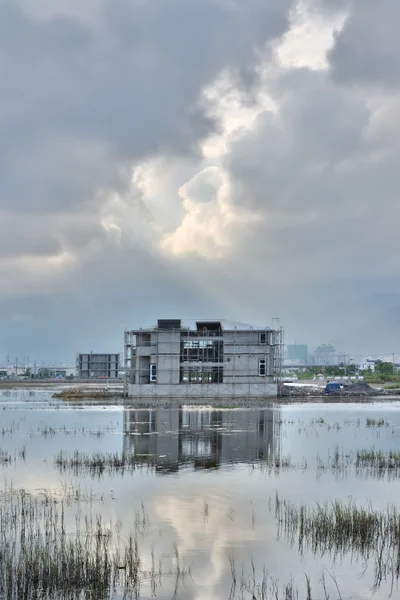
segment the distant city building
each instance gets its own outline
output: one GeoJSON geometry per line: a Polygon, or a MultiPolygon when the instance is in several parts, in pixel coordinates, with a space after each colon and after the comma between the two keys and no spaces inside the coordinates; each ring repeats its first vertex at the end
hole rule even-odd
{"type": "Polygon", "coordinates": [[[76,365],[67,365],[63,364],[59,365],[47,365],[43,363],[39,367],[35,362],[33,365],[29,364],[23,366],[13,365],[9,365],[6,367],[0,368],[0,377],[4,379],[7,378],[12,378],[51,379],[60,378],[58,379],[72,378],[76,375],[76,365]]]}
{"type": "Polygon", "coordinates": [[[120,354],[116,353],[110,354],[96,353],[84,354],[82,353],[77,355],[76,373],[78,378],[85,379],[103,379],[107,378],[114,379],[118,378],[121,365],[120,354]]]}
{"type": "Polygon", "coordinates": [[[61,378],[74,377],[76,369],[72,366],[59,366],[61,367],[53,366],[47,366],[37,367],[35,366],[31,371],[31,376],[39,378],[61,378]]]}
{"type": "Polygon", "coordinates": [[[311,366],[338,366],[339,364],[338,354],[334,353],[327,353],[323,352],[321,353],[313,352],[308,357],[308,364],[311,366]]]}
{"type": "Polygon", "coordinates": [[[308,358],[308,345],[304,344],[294,344],[286,346],[286,352],[285,363],[293,364],[306,365],[308,358]]]}
{"type": "Polygon", "coordinates": [[[370,356],[363,361],[358,364],[358,369],[361,371],[365,371],[370,369],[373,373],[375,369],[376,360],[371,358],[370,356]]]}
{"type": "Polygon", "coordinates": [[[194,321],[176,320],[158,320],[157,325],[153,327],[125,332],[125,368],[127,376],[127,395],[145,399],[158,397],[191,399],[198,398],[264,397],[277,395],[277,384],[281,369],[282,355],[282,329],[254,327],[246,324],[222,320],[194,321]]]}

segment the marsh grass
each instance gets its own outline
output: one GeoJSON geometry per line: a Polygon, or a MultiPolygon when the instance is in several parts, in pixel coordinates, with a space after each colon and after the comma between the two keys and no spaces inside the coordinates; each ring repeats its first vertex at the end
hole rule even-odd
{"type": "Polygon", "coordinates": [[[238,564],[236,556],[233,551],[229,550],[227,555],[231,577],[231,586],[229,600],[314,600],[342,600],[340,589],[335,575],[325,569],[323,570],[317,586],[316,595],[312,594],[316,581],[312,583],[309,575],[305,572],[303,581],[299,580],[295,583],[293,577],[288,583],[283,583],[269,574],[265,565],[261,569],[257,569],[253,559],[250,559],[250,564],[238,564]]]}
{"type": "Polygon", "coordinates": [[[21,460],[26,461],[26,446],[24,445],[14,452],[13,456],[8,452],[1,449],[0,450],[0,465],[9,465],[17,460],[17,456],[21,460]]]}
{"type": "Polygon", "coordinates": [[[7,464],[11,463],[12,459],[12,456],[7,452],[0,449],[0,464],[7,464]]]}
{"type": "Polygon", "coordinates": [[[337,501],[312,507],[302,504],[298,507],[280,499],[276,495],[275,510],[279,535],[283,533],[291,545],[296,545],[301,555],[309,551],[320,557],[328,554],[335,561],[346,555],[367,565],[370,560],[374,563],[374,589],[378,589],[383,580],[398,581],[400,574],[400,514],[395,506],[389,506],[383,511],[374,510],[371,505],[359,508],[352,500],[347,504],[337,501]]]}
{"type": "Polygon", "coordinates": [[[369,427],[380,427],[387,426],[390,424],[383,419],[384,418],[379,419],[371,418],[367,418],[366,421],[366,426],[369,427]]]}
{"type": "Polygon", "coordinates": [[[66,436],[87,436],[100,438],[108,434],[112,434],[120,431],[113,423],[102,428],[92,429],[86,428],[83,426],[78,427],[76,426],[69,428],[65,426],[57,428],[43,421],[37,429],[37,430],[43,438],[53,438],[57,434],[62,434],[66,436]]]}
{"type": "MultiPolygon", "coordinates": [[[[0,597],[8,600],[49,599],[76,599],[109,600],[117,590],[125,598],[137,596],[142,584],[151,582],[152,590],[159,584],[164,573],[153,566],[148,572],[144,569],[138,543],[140,532],[136,529],[122,539],[119,525],[114,526],[110,523],[105,523],[101,515],[77,512],[74,527],[66,517],[66,507],[64,502],[49,497],[41,498],[35,497],[23,490],[8,488],[1,499],[8,498],[0,506],[0,597]]],[[[188,575],[179,562],[175,571],[166,574],[175,576],[177,588],[179,582],[188,575]]],[[[136,519],[139,528],[143,527],[144,507],[136,519]]]]}
{"type": "Polygon", "coordinates": [[[357,451],[356,462],[356,467],[360,468],[366,467],[387,470],[390,469],[400,469],[400,451],[396,450],[392,450],[385,452],[373,448],[369,449],[365,449],[357,451]]]}
{"type": "Polygon", "coordinates": [[[337,446],[332,454],[327,461],[323,462],[319,456],[317,458],[317,474],[330,471],[336,476],[345,476],[352,473],[357,477],[369,477],[379,479],[385,478],[394,479],[400,477],[400,451],[393,449],[387,451],[377,450],[373,448],[367,449],[359,449],[356,453],[340,451],[337,446]]]}
{"type": "Polygon", "coordinates": [[[123,472],[126,471],[133,471],[137,466],[137,458],[132,454],[107,453],[97,452],[89,454],[76,450],[72,453],[60,451],[53,461],[55,465],[62,473],[70,469],[74,474],[85,473],[89,473],[93,475],[101,475],[104,473],[111,473],[115,471],[123,472]]]}
{"type": "Polygon", "coordinates": [[[316,456],[316,466],[310,466],[305,458],[296,463],[292,459],[291,455],[285,455],[281,457],[275,457],[256,463],[249,463],[250,471],[257,469],[268,474],[275,473],[285,470],[300,470],[305,471],[310,468],[315,469],[318,480],[322,475],[329,473],[338,478],[353,476],[360,478],[373,478],[380,479],[384,478],[393,479],[400,477],[400,450],[392,449],[385,452],[380,450],[370,449],[360,449],[354,453],[351,451],[335,446],[330,453],[328,458],[325,460],[319,455],[316,456]]]}
{"type": "Polygon", "coordinates": [[[255,471],[256,469],[267,474],[275,473],[279,473],[280,471],[295,470],[299,469],[303,470],[307,469],[307,461],[303,458],[302,462],[297,463],[293,462],[292,458],[290,454],[279,456],[271,456],[258,462],[249,462],[248,465],[251,472],[255,471]]]}

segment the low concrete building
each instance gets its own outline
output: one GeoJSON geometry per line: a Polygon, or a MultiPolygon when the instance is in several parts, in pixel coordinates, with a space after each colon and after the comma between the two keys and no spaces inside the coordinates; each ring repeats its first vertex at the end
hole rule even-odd
{"type": "Polygon", "coordinates": [[[158,320],[157,326],[125,332],[125,351],[126,395],[139,399],[164,398],[183,398],[191,401],[215,398],[262,398],[276,395],[282,360],[282,329],[255,327],[246,324],[224,320],[202,321],[172,320],[158,320]]]}
{"type": "Polygon", "coordinates": [[[77,355],[76,373],[78,378],[85,379],[118,379],[120,368],[120,354],[118,353],[108,354],[100,353],[93,353],[85,354],[81,353],[77,355]]]}

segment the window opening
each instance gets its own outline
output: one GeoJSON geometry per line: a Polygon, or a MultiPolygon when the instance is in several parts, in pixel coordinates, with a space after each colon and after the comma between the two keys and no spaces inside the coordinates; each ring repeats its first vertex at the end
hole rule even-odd
{"type": "Polygon", "coordinates": [[[157,368],[156,364],[150,364],[150,382],[156,382],[157,380],[157,368]]]}
{"type": "Polygon", "coordinates": [[[260,359],[259,360],[259,376],[265,376],[266,374],[266,359],[264,358],[260,359]]]}

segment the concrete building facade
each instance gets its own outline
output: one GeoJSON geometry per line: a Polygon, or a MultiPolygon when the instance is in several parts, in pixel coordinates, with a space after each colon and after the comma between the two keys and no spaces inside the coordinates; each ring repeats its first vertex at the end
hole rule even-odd
{"type": "Polygon", "coordinates": [[[77,355],[76,372],[77,377],[84,379],[116,379],[118,378],[121,365],[121,358],[119,353],[108,354],[98,353],[89,353],[87,354],[81,353],[77,355]]]}
{"type": "Polygon", "coordinates": [[[277,389],[282,360],[282,329],[256,328],[246,324],[222,320],[208,321],[158,320],[157,325],[153,327],[125,332],[125,351],[126,395],[140,399],[159,398],[188,398],[192,399],[244,397],[261,398],[277,395],[277,389]]]}

